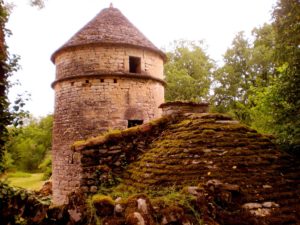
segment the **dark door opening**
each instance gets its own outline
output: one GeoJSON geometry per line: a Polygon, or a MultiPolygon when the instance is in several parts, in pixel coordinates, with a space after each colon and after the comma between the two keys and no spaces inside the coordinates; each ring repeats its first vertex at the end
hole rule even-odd
{"type": "Polygon", "coordinates": [[[128,128],[143,124],[143,120],[128,120],[128,128]]]}
{"type": "Polygon", "coordinates": [[[129,72],[132,73],[141,73],[141,58],[137,57],[129,56],[129,72]]]}

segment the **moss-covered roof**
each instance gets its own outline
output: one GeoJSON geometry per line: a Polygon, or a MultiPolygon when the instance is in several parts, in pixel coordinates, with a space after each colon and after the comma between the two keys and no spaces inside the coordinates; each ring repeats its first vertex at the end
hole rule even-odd
{"type": "MultiPolygon", "coordinates": [[[[273,212],[268,218],[269,223],[265,223],[258,219],[256,224],[297,224],[300,220],[300,164],[299,160],[278,149],[276,145],[272,143],[272,136],[261,134],[226,115],[220,114],[204,113],[198,114],[190,113],[180,115],[164,117],[147,124],[122,131],[114,132],[73,145],[74,151],[79,151],[87,161],[83,166],[87,171],[94,168],[103,157],[112,158],[109,162],[105,162],[112,172],[121,175],[122,180],[121,185],[142,191],[150,191],[166,188],[203,187],[208,188],[207,201],[204,206],[209,208],[210,200],[221,209],[217,209],[219,215],[226,211],[227,218],[223,224],[249,224],[247,223],[229,223],[230,215],[235,215],[239,218],[247,208],[256,208],[250,210],[253,215],[273,212]],[[124,158],[128,160],[125,167],[117,167],[114,161],[115,155],[109,156],[109,151],[117,150],[118,154],[125,154],[124,158]],[[219,187],[225,187],[225,189],[211,199],[210,186],[219,187]],[[89,159],[92,152],[96,152],[97,158],[89,159]]],[[[217,216],[212,211],[212,216],[217,216]]]]}
{"type": "Polygon", "coordinates": [[[128,170],[130,183],[143,186],[191,183],[214,178],[223,179],[225,174],[226,179],[231,183],[236,179],[241,177],[241,172],[246,172],[251,171],[259,165],[271,165],[281,154],[267,136],[262,135],[242,124],[226,116],[217,114],[191,114],[166,128],[160,137],[152,144],[147,152],[143,155],[139,161],[131,165],[128,170]]]}
{"type": "Polygon", "coordinates": [[[289,219],[300,222],[300,218],[296,218],[295,212],[299,213],[300,205],[300,163],[294,158],[279,150],[272,142],[270,136],[257,133],[256,131],[234,120],[227,116],[218,114],[190,114],[183,116],[172,124],[165,128],[159,137],[150,145],[148,150],[141,156],[140,160],[129,165],[124,183],[140,188],[162,187],[178,185],[179,186],[205,184],[212,180],[217,180],[225,183],[237,185],[241,188],[243,195],[242,203],[255,202],[275,202],[280,206],[280,210],[276,213],[282,214],[280,221],[289,221],[289,219]]]}

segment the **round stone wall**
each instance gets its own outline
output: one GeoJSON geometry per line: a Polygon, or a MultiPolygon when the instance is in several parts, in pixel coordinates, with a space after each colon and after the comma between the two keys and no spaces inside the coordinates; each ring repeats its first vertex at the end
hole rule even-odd
{"type": "Polygon", "coordinates": [[[122,129],[127,128],[129,121],[141,121],[146,122],[161,116],[161,111],[158,107],[164,100],[163,71],[163,61],[159,55],[154,52],[134,48],[116,47],[82,47],[61,53],[54,59],[57,67],[56,79],[53,85],[55,92],[55,109],[53,135],[53,145],[52,149],[53,161],[53,199],[54,203],[59,204],[66,203],[66,195],[80,187],[79,181],[81,176],[80,159],[72,152],[70,147],[75,141],[98,135],[102,132],[112,129],[122,129]],[[129,56],[137,57],[141,58],[140,73],[130,73],[129,68],[129,56]]]}
{"type": "Polygon", "coordinates": [[[131,47],[125,47],[114,45],[107,45],[103,46],[87,46],[75,47],[58,54],[55,59],[56,71],[56,80],[85,75],[90,75],[109,72],[116,73],[129,73],[129,56],[132,56],[141,58],[141,70],[140,75],[150,75],[156,78],[163,79],[163,60],[159,54],[149,50],[131,47]]]}

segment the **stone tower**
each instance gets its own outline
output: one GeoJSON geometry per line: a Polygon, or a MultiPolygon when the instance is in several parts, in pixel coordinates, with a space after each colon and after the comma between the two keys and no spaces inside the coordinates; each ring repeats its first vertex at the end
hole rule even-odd
{"type": "Polygon", "coordinates": [[[163,66],[166,55],[156,47],[117,9],[112,7],[103,10],[52,55],[52,60],[56,67],[56,78],[52,85],[55,91],[55,105],[52,154],[53,158],[53,201],[57,204],[61,204],[67,201],[66,195],[80,187],[79,181],[81,172],[76,155],[72,151],[70,147],[75,141],[98,135],[102,132],[111,129],[122,129],[160,117],[161,112],[158,107],[164,100],[163,66]]]}

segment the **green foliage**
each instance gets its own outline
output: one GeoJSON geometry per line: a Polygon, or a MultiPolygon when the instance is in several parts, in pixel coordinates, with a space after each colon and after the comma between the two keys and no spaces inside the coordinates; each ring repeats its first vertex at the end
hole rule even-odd
{"type": "Polygon", "coordinates": [[[201,209],[194,203],[198,200],[196,197],[192,195],[187,191],[187,187],[183,188],[176,186],[177,185],[155,188],[137,189],[130,185],[122,183],[117,186],[112,187],[108,188],[101,187],[98,194],[91,197],[88,201],[88,203],[93,210],[95,203],[100,202],[106,202],[114,206],[115,202],[113,199],[122,198],[118,202],[119,204],[126,205],[130,200],[135,198],[141,195],[147,196],[154,207],[155,208],[160,210],[157,210],[158,214],[159,214],[161,209],[169,208],[172,211],[179,207],[184,209],[187,213],[196,219],[199,224],[203,223],[200,213],[201,209]]]}
{"type": "Polygon", "coordinates": [[[271,96],[272,109],[274,114],[274,133],[281,139],[279,139],[282,144],[288,145],[295,150],[300,151],[300,73],[300,49],[299,45],[300,35],[300,5],[298,0],[279,0],[274,10],[273,15],[274,20],[273,24],[276,35],[276,61],[279,74],[278,80],[274,85],[272,89],[271,96]]]}
{"type": "Polygon", "coordinates": [[[86,201],[88,207],[88,211],[87,211],[89,215],[88,217],[88,221],[87,224],[103,225],[102,224],[101,217],[100,219],[97,215],[96,208],[95,208],[92,200],[90,196],[86,201]]]}
{"type": "Polygon", "coordinates": [[[132,195],[139,193],[139,191],[135,188],[129,185],[123,184],[125,183],[121,183],[116,186],[108,187],[100,186],[98,191],[100,194],[107,195],[111,196],[114,200],[115,199],[119,197],[120,197],[123,199],[125,199],[132,195]]]}
{"type": "Polygon", "coordinates": [[[181,40],[179,41],[174,41],[173,46],[173,50],[167,53],[168,61],[165,66],[165,72],[167,85],[166,90],[165,97],[167,101],[184,100],[195,101],[199,101],[205,99],[207,100],[211,81],[210,79],[214,65],[213,61],[210,59],[203,49],[201,42],[194,42],[181,40]]]}
{"type": "Polygon", "coordinates": [[[44,162],[45,165],[41,164],[49,151],[51,150],[52,130],[52,123],[53,119],[51,115],[50,115],[39,120],[31,119],[28,125],[26,126],[15,128],[11,128],[10,133],[10,138],[7,144],[7,152],[11,154],[11,157],[14,161],[14,165],[20,170],[33,172],[38,170],[41,163],[40,169],[47,169],[43,166],[49,167],[49,159],[44,162]]]}
{"type": "Polygon", "coordinates": [[[300,4],[295,0],[280,0],[274,10],[273,15],[274,20],[273,24],[275,44],[273,62],[276,66],[277,72],[277,76],[269,86],[261,89],[256,89],[256,94],[253,98],[256,106],[251,109],[251,113],[253,118],[253,126],[259,130],[272,133],[276,136],[279,143],[284,145],[289,149],[294,151],[299,150],[300,142],[300,70],[300,50],[299,46],[300,30],[300,4]]]}
{"type": "Polygon", "coordinates": [[[51,167],[47,167],[45,171],[43,173],[43,177],[42,178],[43,180],[47,180],[51,177],[52,173],[52,167],[50,166],[51,167]]]}
{"type": "MultiPolygon", "coordinates": [[[[7,46],[5,40],[7,34],[7,36],[11,35],[11,31],[6,28],[6,24],[8,20],[9,14],[9,9],[5,5],[3,0],[0,0],[0,135],[0,173],[4,171],[6,166],[3,161],[5,149],[5,143],[7,142],[8,134],[7,126],[12,124],[17,125],[22,124],[22,118],[28,114],[23,109],[25,102],[22,95],[15,100],[14,104],[10,104],[7,97],[9,88],[12,84],[10,83],[8,79],[12,74],[13,72],[18,70],[19,68],[18,64],[19,56],[9,54],[7,46]]],[[[43,0],[30,0],[31,5],[41,8],[45,5],[43,0]]]]}
{"type": "Polygon", "coordinates": [[[3,159],[5,152],[5,144],[8,137],[8,133],[7,126],[11,124],[17,125],[21,123],[23,117],[27,114],[23,109],[25,102],[22,96],[18,97],[13,104],[10,104],[7,96],[9,87],[13,85],[9,82],[8,78],[12,75],[12,73],[19,69],[18,62],[19,58],[18,56],[9,54],[8,49],[5,42],[5,36],[11,35],[11,32],[5,26],[8,19],[9,13],[9,9],[7,9],[2,0],[0,0],[0,134],[1,132],[0,141],[0,173],[4,171],[4,170],[7,165],[4,164],[3,159]]]}
{"type": "Polygon", "coordinates": [[[46,180],[50,178],[52,174],[52,160],[51,155],[49,152],[44,159],[38,167],[44,174],[43,179],[44,180],[46,180]]]}
{"type": "Polygon", "coordinates": [[[199,208],[192,202],[195,202],[197,198],[186,191],[187,187],[184,188],[180,190],[174,186],[172,187],[168,187],[162,188],[158,190],[148,190],[148,194],[150,198],[151,197],[153,205],[157,204],[162,204],[165,206],[163,207],[169,206],[174,207],[179,206],[184,208],[185,209],[190,211],[190,212],[195,218],[199,224],[203,224],[203,220],[202,220],[199,212],[199,208]]]}
{"type": "Polygon", "coordinates": [[[214,75],[215,86],[213,102],[215,111],[223,112],[228,111],[240,120],[250,125],[260,131],[274,134],[277,138],[278,143],[282,144],[294,151],[299,150],[300,146],[300,55],[300,50],[299,46],[300,34],[300,5],[298,0],[279,0],[273,12],[273,16],[274,22],[270,25],[265,24],[264,27],[253,29],[253,41],[251,42],[244,37],[243,33],[239,33],[234,40],[231,48],[227,50],[224,56],[224,66],[217,70],[214,75]]]}
{"type": "Polygon", "coordinates": [[[97,195],[93,195],[91,200],[92,200],[93,203],[104,202],[106,202],[112,205],[116,204],[115,203],[113,199],[109,196],[100,194],[95,194],[97,195]]]}
{"type": "Polygon", "coordinates": [[[7,152],[7,150],[4,151],[3,159],[3,163],[2,165],[4,170],[11,170],[15,168],[14,163],[14,159],[13,161],[11,153],[7,152]]]}
{"type": "Polygon", "coordinates": [[[252,92],[256,94],[251,96],[251,102],[252,100],[254,106],[249,109],[251,120],[251,127],[257,130],[258,132],[263,133],[273,133],[272,131],[273,117],[273,113],[271,109],[271,102],[270,97],[271,97],[270,93],[272,92],[272,86],[268,86],[270,87],[258,88],[254,88],[254,86],[252,92]]]}
{"type": "Polygon", "coordinates": [[[254,102],[252,100],[252,96],[256,96],[256,91],[262,88],[269,86],[273,81],[276,76],[274,58],[274,32],[271,25],[265,24],[260,28],[255,28],[252,32],[253,38],[252,42],[246,39],[243,32],[238,33],[232,43],[232,47],[227,50],[224,56],[224,60],[225,64],[214,73],[214,80],[215,84],[214,95],[212,103],[214,106],[214,110],[220,112],[228,112],[232,114],[244,123],[251,124],[251,120],[250,109],[254,106],[254,102]]]}
{"type": "Polygon", "coordinates": [[[171,187],[167,187],[156,189],[151,189],[147,190],[147,194],[152,198],[157,200],[161,200],[167,205],[172,205],[176,204],[180,205],[185,206],[189,205],[189,202],[196,199],[195,198],[195,197],[190,194],[183,191],[177,187],[175,186],[169,186],[171,187]]]}
{"type": "MultiPolygon", "coordinates": [[[[33,224],[35,218],[41,219],[45,217],[45,213],[48,209],[51,203],[50,197],[46,197],[40,198],[32,192],[24,189],[19,188],[11,187],[4,183],[0,181],[0,212],[1,224],[13,224],[17,225],[24,224],[33,224]]],[[[40,222],[37,223],[41,224],[40,222]]]]}
{"type": "Polygon", "coordinates": [[[7,92],[9,85],[8,78],[11,74],[11,72],[15,69],[15,65],[10,63],[9,56],[6,45],[5,40],[5,35],[8,30],[4,27],[8,19],[8,11],[4,5],[4,1],[0,0],[0,135],[1,133],[0,140],[0,172],[3,172],[4,168],[3,160],[4,152],[4,146],[7,139],[8,133],[6,126],[10,124],[12,120],[11,115],[9,111],[9,104],[7,96],[7,92]]]}
{"type": "Polygon", "coordinates": [[[41,163],[41,164],[37,167],[43,171],[47,170],[48,167],[51,166],[52,162],[51,156],[52,155],[48,154],[41,163]]]}

